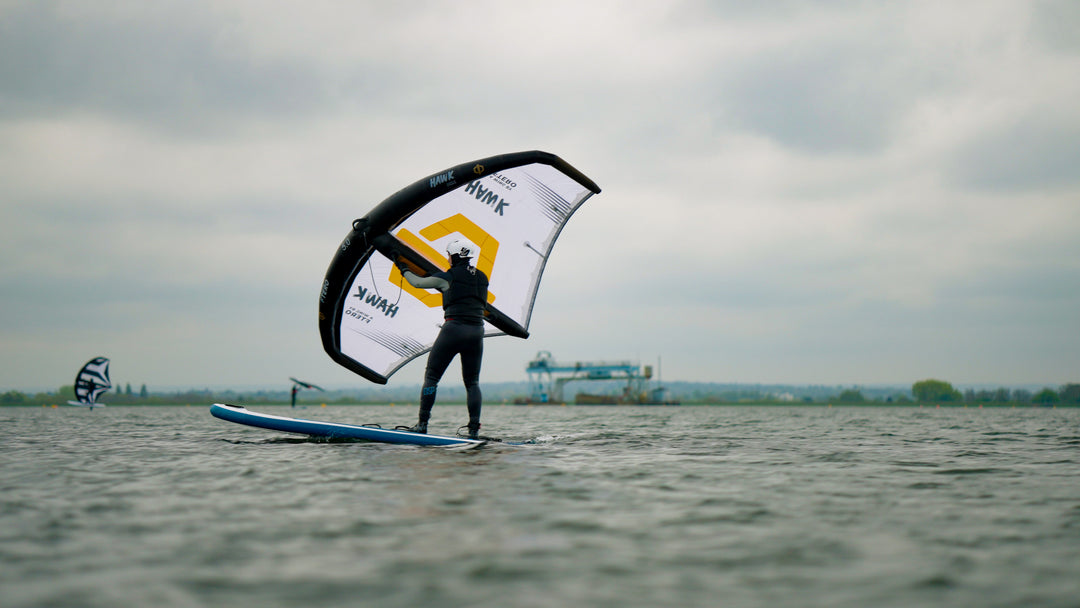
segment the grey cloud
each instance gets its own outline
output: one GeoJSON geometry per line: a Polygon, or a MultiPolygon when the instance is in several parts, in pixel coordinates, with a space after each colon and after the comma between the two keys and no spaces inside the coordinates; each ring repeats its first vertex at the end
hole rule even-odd
{"type": "Polygon", "coordinates": [[[230,45],[228,23],[201,23],[198,9],[165,11],[153,18],[128,22],[101,14],[63,15],[52,2],[21,3],[0,18],[0,106],[6,115],[37,115],[75,109],[103,113],[129,120],[135,118],[181,129],[222,127],[224,122],[214,118],[224,116],[235,118],[249,113],[270,114],[310,111],[329,97],[317,66],[283,59],[257,61],[242,52],[243,44],[230,45]]]}
{"type": "MultiPolygon", "coordinates": [[[[220,199],[216,204],[184,205],[169,197],[119,196],[108,200],[98,197],[80,197],[77,202],[47,198],[35,200],[29,205],[10,211],[12,221],[38,226],[51,225],[84,233],[103,232],[122,225],[137,225],[150,236],[156,229],[171,233],[204,233],[211,229],[223,233],[249,234],[264,231],[276,232],[286,226],[290,235],[323,234],[329,227],[341,230],[343,237],[352,218],[330,205],[314,205],[294,198],[246,195],[220,199]]],[[[362,207],[354,214],[363,215],[362,207]]],[[[4,244],[0,244],[0,251],[4,250],[4,244]]]]}
{"type": "Polygon", "coordinates": [[[287,290],[270,281],[250,281],[206,280],[193,285],[171,282],[169,277],[138,269],[139,260],[133,260],[103,278],[90,270],[85,277],[63,277],[26,275],[5,279],[5,291],[0,297],[5,313],[0,320],[0,330],[6,335],[62,330],[78,333],[91,330],[123,332],[138,328],[168,328],[171,319],[191,317],[214,323],[229,323],[231,319],[256,316],[274,318],[278,327],[294,326],[296,321],[281,321],[300,311],[306,312],[314,308],[317,293],[313,284],[311,291],[287,290]],[[26,294],[35,294],[31,300],[26,294]]]}
{"type": "Polygon", "coordinates": [[[1042,0],[1033,3],[1032,34],[1036,40],[1041,40],[1051,49],[1073,53],[1080,50],[1080,4],[1072,0],[1042,0]]]}
{"type": "MultiPolygon", "coordinates": [[[[1080,295],[1074,287],[1080,283],[1080,264],[1076,263],[1076,246],[1068,247],[1057,247],[1063,258],[1055,261],[1047,261],[1038,266],[1026,265],[1016,268],[987,268],[980,273],[952,283],[943,287],[939,294],[946,300],[972,303],[993,301],[1003,305],[1006,310],[1014,310],[1019,307],[1040,310],[1053,308],[1071,312],[1072,330],[1080,328],[1080,295]]],[[[1066,317],[1054,316],[1060,320],[1066,317]]]]}
{"type": "Polygon", "coordinates": [[[1080,127],[1069,125],[1055,125],[1043,118],[1029,118],[1013,124],[985,133],[969,142],[958,151],[949,169],[950,180],[961,186],[984,191],[1019,192],[1037,190],[1055,190],[1080,185],[1080,127]]]}
{"type": "Polygon", "coordinates": [[[692,2],[684,3],[684,7],[693,7],[695,11],[700,10],[717,20],[768,21],[788,19],[796,15],[814,12],[845,10],[867,5],[860,0],[775,0],[768,2],[746,2],[742,0],[709,0],[704,2],[692,2]]]}
{"type": "Polygon", "coordinates": [[[716,101],[727,126],[762,134],[792,148],[830,153],[852,153],[876,151],[886,145],[896,122],[932,73],[916,75],[897,65],[888,46],[847,43],[825,43],[806,48],[789,49],[753,59],[741,67],[735,75],[722,83],[722,96],[716,101]]]}

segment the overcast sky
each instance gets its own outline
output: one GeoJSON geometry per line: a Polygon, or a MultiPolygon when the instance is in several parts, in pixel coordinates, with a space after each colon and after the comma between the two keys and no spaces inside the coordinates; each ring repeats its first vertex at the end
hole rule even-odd
{"type": "MultiPolygon", "coordinates": [[[[293,2],[236,1],[70,2],[0,0],[0,392],[70,385],[79,366],[97,354],[111,357],[114,380],[157,387],[289,387],[289,375],[332,387],[368,385],[323,353],[316,324],[318,294],[327,265],[353,220],[405,185],[453,165],[500,153],[536,149],[560,155],[603,187],[568,223],[546,269],[527,341],[500,336],[485,343],[484,382],[525,380],[525,363],[541,349],[561,360],[628,359],[661,366],[664,380],[814,384],[909,384],[930,377],[963,385],[1080,382],[1080,4],[1074,1],[850,2],[641,1],[293,2]]],[[[391,385],[419,384],[423,358],[397,372],[391,385]]],[[[461,382],[453,367],[443,382],[461,382]]]]}

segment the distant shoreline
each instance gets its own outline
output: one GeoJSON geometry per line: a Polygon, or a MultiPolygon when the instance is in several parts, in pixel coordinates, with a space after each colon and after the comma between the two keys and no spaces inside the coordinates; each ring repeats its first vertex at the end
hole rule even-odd
{"type": "MultiPolygon", "coordinates": [[[[1072,403],[1057,403],[1043,404],[1011,402],[1007,403],[958,403],[954,402],[932,403],[889,403],[875,402],[849,403],[752,401],[736,402],[718,402],[685,402],[678,404],[600,404],[550,403],[519,404],[500,402],[484,402],[485,407],[545,408],[554,407],[575,407],[600,409],[618,407],[651,408],[710,407],[777,407],[800,408],[871,408],[894,409],[900,408],[921,409],[1040,409],[1079,408],[1080,404],[1072,403]]],[[[288,402],[244,402],[243,405],[253,407],[283,407],[296,410],[329,407],[358,407],[367,406],[415,408],[416,403],[362,402],[298,402],[294,409],[288,402]]],[[[104,408],[147,407],[207,407],[215,401],[195,402],[158,402],[106,403],[104,408]]],[[[35,403],[0,404],[0,408],[37,408],[80,409],[61,403],[35,403]]],[[[465,401],[445,401],[438,404],[448,406],[465,406],[465,401]]]]}

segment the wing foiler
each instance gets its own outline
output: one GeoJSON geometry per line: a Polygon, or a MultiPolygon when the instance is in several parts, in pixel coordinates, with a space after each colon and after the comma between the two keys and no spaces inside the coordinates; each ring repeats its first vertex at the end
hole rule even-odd
{"type": "Polygon", "coordinates": [[[84,364],[77,374],[74,385],[74,389],[77,401],[68,401],[69,405],[92,408],[97,407],[105,407],[105,404],[98,403],[97,399],[112,387],[109,372],[109,359],[104,357],[97,357],[84,364]]]}
{"type": "Polygon", "coordinates": [[[452,238],[465,237],[480,247],[476,266],[490,277],[486,336],[508,335],[526,338],[540,279],[557,237],[574,212],[600,188],[590,179],[554,154],[537,151],[503,154],[459,165],[415,182],[380,203],[365,216],[355,221],[327,270],[320,297],[319,326],[324,349],[336,362],[373,382],[384,384],[397,369],[431,349],[443,321],[441,292],[414,288],[404,280],[394,261],[403,261],[421,276],[448,268],[444,247],[452,238]]]}

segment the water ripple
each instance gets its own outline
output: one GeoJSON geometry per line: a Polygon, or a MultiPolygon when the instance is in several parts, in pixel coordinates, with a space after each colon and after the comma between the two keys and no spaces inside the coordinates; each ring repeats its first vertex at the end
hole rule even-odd
{"type": "MultiPolygon", "coordinates": [[[[716,407],[622,408],[489,406],[484,427],[522,445],[493,445],[466,452],[341,441],[315,441],[246,428],[213,419],[204,408],[110,408],[100,411],[23,408],[4,409],[0,434],[0,602],[6,608],[70,605],[179,607],[217,605],[548,606],[980,606],[1075,605],[1075,580],[1080,579],[1080,472],[1076,466],[1080,410],[716,407]]],[[[305,416],[354,424],[412,416],[396,407],[323,407],[305,416]]],[[[437,421],[459,418],[454,406],[439,406],[437,421]]]]}

